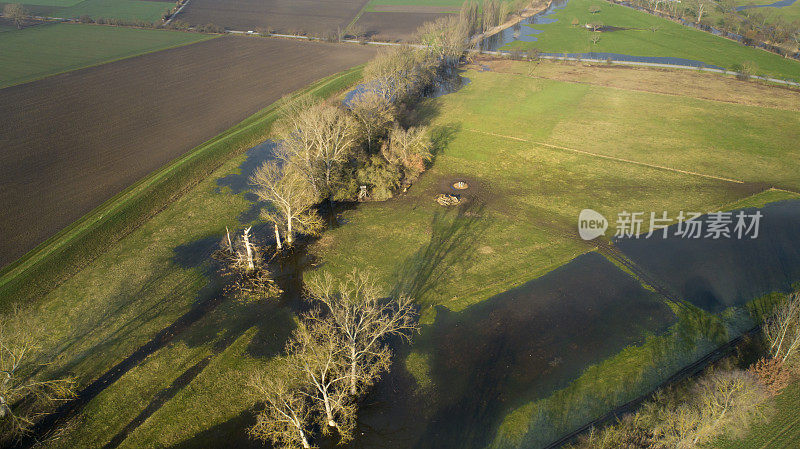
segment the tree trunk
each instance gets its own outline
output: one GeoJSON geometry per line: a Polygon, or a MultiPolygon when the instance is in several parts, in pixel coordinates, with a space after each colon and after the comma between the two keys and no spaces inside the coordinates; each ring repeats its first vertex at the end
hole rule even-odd
{"type": "Polygon", "coordinates": [[[302,445],[304,449],[310,449],[311,447],[302,428],[298,428],[298,430],[301,440],[302,445]]]}
{"type": "Polygon", "coordinates": [[[276,242],[276,246],[278,250],[282,250],[282,243],[281,245],[280,235],[277,223],[274,224],[274,229],[276,242]]]}
{"type": "Polygon", "coordinates": [[[357,391],[356,386],[356,372],[357,364],[356,353],[355,348],[351,348],[350,384],[350,391],[352,395],[356,395],[357,391]]]}
{"type": "Polygon", "coordinates": [[[292,220],[291,214],[287,219],[287,227],[286,240],[288,245],[291,246],[293,243],[293,231],[292,224],[293,218],[292,220]]]}
{"type": "Polygon", "coordinates": [[[251,245],[249,239],[249,233],[250,227],[244,231],[243,236],[243,240],[245,245],[247,257],[248,270],[254,270],[254,264],[252,250],[251,245]]]}
{"type": "Polygon", "coordinates": [[[327,394],[323,394],[323,399],[325,410],[327,421],[327,425],[331,427],[337,427],[337,424],[333,416],[332,409],[330,405],[330,401],[327,394]]]}

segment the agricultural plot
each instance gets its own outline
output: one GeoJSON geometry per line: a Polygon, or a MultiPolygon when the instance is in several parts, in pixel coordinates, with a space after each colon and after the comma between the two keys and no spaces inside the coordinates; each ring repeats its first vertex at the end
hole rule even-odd
{"type": "MultiPolygon", "coordinates": [[[[619,68],[617,76],[641,80],[635,89],[618,88],[606,78],[606,68],[583,68],[567,75],[562,64],[541,64],[531,78],[528,64],[507,62],[491,71],[470,70],[463,74],[471,81],[459,91],[424,103],[421,112],[430,119],[439,152],[433,166],[406,194],[384,203],[365,203],[343,214],[341,227],[328,231],[309,250],[320,269],[339,274],[357,268],[374,270],[387,291],[400,281],[416,283],[425,326],[412,347],[398,349],[391,378],[378,387],[362,413],[363,433],[353,447],[380,439],[383,447],[407,448],[445,441],[448,447],[483,447],[498,434],[498,447],[509,447],[553,425],[531,424],[535,410],[551,411],[537,402],[580,381],[586,390],[568,390],[574,408],[591,391],[592,411],[630,396],[657,378],[647,332],[657,333],[675,321],[672,311],[651,292],[575,236],[575,218],[581,208],[592,207],[612,217],[620,208],[675,211],[679,209],[714,210],[734,205],[773,184],[796,189],[798,161],[786,143],[794,140],[800,113],[785,91],[687,72],[681,76],[697,90],[688,92],[658,71],[619,68]],[[469,183],[461,211],[442,208],[433,199],[440,192],[450,192],[455,179],[469,183]],[[757,104],[726,96],[727,89],[759,94],[757,104]],[[505,370],[486,354],[499,354],[510,369],[505,370]],[[741,145],[717,140],[721,133],[741,140],[741,145]],[[642,127],[643,135],[628,133],[632,122],[642,127]],[[589,353],[611,358],[611,365],[592,357],[589,353]]],[[[270,152],[261,146],[226,165],[42,299],[33,316],[50,327],[42,360],[61,354],[47,372],[74,372],[83,384],[100,375],[178,317],[217,295],[207,261],[225,229],[256,223],[246,191],[246,177],[270,152]]],[[[229,301],[218,305],[95,397],[82,412],[83,420],[56,447],[155,447],[200,448],[249,447],[245,428],[252,423],[252,401],[243,390],[248,370],[276,362],[298,304],[277,300],[253,303],[229,301]]],[[[771,191],[769,199],[799,198],[795,193],[771,191]]]]}
{"type": "Polygon", "coordinates": [[[0,227],[7,238],[3,239],[0,264],[7,264],[137,180],[291,91],[332,73],[366,61],[375,51],[371,48],[248,38],[225,37],[58,75],[41,80],[0,90],[0,134],[5,139],[0,157],[0,209],[5,211],[0,227]]]}
{"type": "Polygon", "coordinates": [[[338,28],[345,29],[366,4],[366,0],[345,0],[341,1],[321,0],[269,0],[265,1],[255,0],[192,0],[175,19],[197,25],[210,23],[234,30],[246,30],[267,29],[280,33],[322,35],[336,32],[338,28]]]}
{"type": "Polygon", "coordinates": [[[371,40],[388,41],[411,41],[415,35],[418,28],[426,22],[433,21],[448,14],[443,13],[414,12],[364,12],[357,21],[356,25],[362,29],[371,40]]]}
{"type": "Polygon", "coordinates": [[[0,37],[0,88],[27,82],[54,74],[100,64],[129,57],[209,39],[211,36],[194,33],[75,24],[63,24],[59,23],[29,27],[22,30],[3,33],[0,37]]]}
{"type": "Polygon", "coordinates": [[[556,53],[577,53],[602,52],[638,56],[668,57],[688,59],[729,69],[746,62],[753,63],[757,73],[791,79],[800,79],[800,62],[783,58],[775,54],[742,45],[736,42],[701,31],[689,28],[662,18],[622,6],[594,0],[568,0],[565,7],[548,16],[553,22],[521,27],[520,34],[536,36],[532,42],[514,42],[503,49],[537,49],[543,52],[556,53]],[[586,28],[587,24],[603,25],[606,31],[592,32],[586,28]],[[600,11],[596,13],[590,12],[590,7],[598,7],[600,11]]]}
{"type": "Polygon", "coordinates": [[[172,8],[174,2],[168,1],[128,0],[33,0],[29,2],[20,1],[30,13],[38,16],[68,18],[77,18],[86,14],[94,19],[103,18],[113,18],[133,21],[160,22],[163,14],[172,8]]]}

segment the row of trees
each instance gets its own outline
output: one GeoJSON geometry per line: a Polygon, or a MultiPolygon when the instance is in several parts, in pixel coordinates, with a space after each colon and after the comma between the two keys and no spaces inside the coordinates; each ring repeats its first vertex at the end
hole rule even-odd
{"type": "Polygon", "coordinates": [[[251,386],[258,401],[263,404],[263,408],[250,432],[253,437],[267,441],[278,447],[311,447],[310,441],[316,428],[324,434],[336,433],[342,443],[352,439],[357,412],[357,399],[368,390],[390,366],[392,352],[387,342],[390,337],[409,339],[418,329],[415,310],[409,297],[401,296],[384,300],[368,275],[354,272],[338,283],[329,275],[320,276],[306,284],[313,309],[302,316],[286,347],[286,359],[275,363],[252,379],[251,386]]]}
{"type": "MultiPolygon", "coordinates": [[[[320,207],[338,200],[387,199],[398,190],[409,186],[425,169],[434,152],[428,130],[419,124],[413,107],[438,80],[451,74],[465,51],[469,35],[467,28],[460,18],[448,17],[420,27],[419,38],[425,47],[397,47],[381,51],[364,69],[364,83],[342,103],[323,102],[307,96],[287,101],[274,130],[280,138],[275,158],[262,164],[251,177],[255,195],[266,204],[261,216],[272,224],[276,248],[294,244],[296,234],[318,234],[324,225],[318,212],[320,207]]],[[[370,276],[355,271],[339,282],[328,274],[312,278],[305,284],[311,310],[302,314],[280,360],[276,360],[251,380],[252,391],[262,407],[250,432],[253,437],[267,441],[278,447],[311,447],[316,433],[337,436],[341,443],[353,438],[359,400],[391,365],[390,339],[409,340],[418,329],[417,314],[411,297],[401,294],[385,299],[370,276]]],[[[223,253],[228,255],[229,266],[237,266],[240,272],[255,273],[260,269],[258,251],[248,251],[247,230],[236,243],[223,242],[223,253]]]]}
{"type": "Polygon", "coordinates": [[[753,45],[759,43],[767,43],[770,50],[785,55],[798,52],[800,48],[800,20],[790,22],[778,13],[765,12],[760,8],[737,11],[735,2],[727,0],[717,2],[708,0],[693,0],[681,2],[658,0],[631,0],[631,3],[658,15],[696,24],[702,28],[714,27],[727,32],[742,36],[746,44],[753,45]]]}
{"type": "Polygon", "coordinates": [[[267,205],[262,211],[262,218],[273,224],[276,247],[294,244],[297,234],[314,235],[320,232],[324,223],[319,214],[319,206],[339,201],[388,199],[398,190],[408,188],[424,170],[433,155],[433,144],[427,128],[417,123],[416,115],[410,112],[414,104],[443,77],[447,77],[459,61],[466,47],[468,34],[463,22],[456,17],[449,17],[424,25],[419,32],[419,40],[426,45],[422,48],[406,46],[384,50],[365,67],[364,74],[365,81],[344,104],[320,101],[308,96],[286,101],[282,114],[274,129],[280,140],[276,150],[276,157],[260,166],[251,178],[255,194],[267,205]]]}
{"type": "Polygon", "coordinates": [[[733,359],[728,359],[713,367],[698,379],[690,379],[676,386],[660,391],[635,413],[623,417],[619,422],[600,431],[593,431],[573,447],[582,449],[629,448],[691,448],[701,446],[724,434],[734,436],[745,431],[754,420],[762,416],[767,409],[769,397],[780,392],[800,370],[800,291],[795,291],[767,308],[768,312],[762,317],[763,349],[764,356],[746,369],[736,367],[733,359]]]}
{"type": "Polygon", "coordinates": [[[516,0],[512,1],[496,0],[485,0],[482,2],[471,0],[466,0],[462,5],[460,12],[460,20],[464,23],[467,28],[469,35],[477,34],[481,33],[506,22],[512,14],[523,10],[532,2],[529,0],[516,0]]]}
{"type": "Polygon", "coordinates": [[[593,431],[572,447],[576,449],[614,449],[619,448],[640,449],[666,449],[699,447],[724,433],[742,433],[757,418],[763,415],[769,395],[756,377],[743,370],[724,366],[713,368],[700,378],[657,393],[653,399],[643,404],[636,413],[625,416],[616,424],[599,431],[593,431]]]}

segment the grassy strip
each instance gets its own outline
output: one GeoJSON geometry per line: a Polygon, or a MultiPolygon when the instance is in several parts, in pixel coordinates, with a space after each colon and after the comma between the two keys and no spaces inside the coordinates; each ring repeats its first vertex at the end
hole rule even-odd
{"type": "MultiPolygon", "coordinates": [[[[43,243],[0,272],[0,307],[7,307],[13,300],[26,300],[46,293],[71,276],[113,244],[139,226],[212,172],[229,158],[262,141],[276,118],[280,100],[242,122],[194,149],[165,167],[153,173],[107,201],[88,214],[43,243]]],[[[323,79],[293,95],[308,93],[321,97],[330,95],[355,82],[362,75],[360,66],[323,79]]]]}
{"type": "Polygon", "coordinates": [[[58,74],[103,64],[159,51],[196,43],[211,39],[218,36],[167,30],[154,30],[82,24],[55,23],[11,31],[0,36],[0,88],[26,83],[58,74]]]}
{"type": "MultiPolygon", "coordinates": [[[[649,335],[642,344],[629,346],[618,354],[598,364],[590,366],[574,381],[565,388],[554,392],[551,396],[532,401],[509,412],[501,424],[491,448],[541,447],[551,443],[568,431],[602,416],[615,406],[650,393],[677,372],[716,349],[720,342],[717,338],[703,336],[705,330],[696,326],[690,316],[681,316],[679,322],[663,335],[649,335]]],[[[714,319],[721,318],[731,339],[741,335],[753,325],[746,310],[755,307],[761,302],[772,299],[776,294],[771,294],[753,300],[744,307],[732,307],[718,315],[709,315],[696,309],[702,315],[714,319]]]]}

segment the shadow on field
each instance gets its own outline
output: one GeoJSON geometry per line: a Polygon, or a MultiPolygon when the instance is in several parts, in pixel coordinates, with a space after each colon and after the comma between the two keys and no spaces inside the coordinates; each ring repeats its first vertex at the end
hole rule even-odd
{"type": "MultiPolygon", "coordinates": [[[[734,305],[741,305],[753,299],[775,291],[789,291],[793,282],[800,278],[800,199],[769,204],[759,210],[763,216],[760,220],[758,237],[754,239],[747,237],[740,239],[734,234],[729,238],[681,238],[675,236],[675,226],[670,226],[668,238],[632,239],[616,239],[614,243],[632,261],[658,279],[676,295],[707,311],[715,313],[734,305]]],[[[702,216],[703,232],[708,228],[709,216],[702,216]]],[[[737,222],[735,210],[730,228],[732,232],[737,222]]],[[[755,214],[755,208],[744,209],[746,214],[755,214]]]]}
{"type": "Polygon", "coordinates": [[[169,449],[206,449],[213,448],[262,449],[270,447],[256,440],[249,438],[246,429],[255,424],[255,414],[248,410],[225,422],[214,426],[197,434],[191,438],[175,445],[169,447],[169,449]]]}
{"type": "MultiPolygon", "coordinates": [[[[416,339],[414,349],[425,361],[414,369],[417,374],[427,371],[430,386],[419,386],[402,366],[396,366],[367,399],[361,413],[359,430],[363,433],[351,447],[357,448],[403,448],[482,448],[489,445],[506,413],[532,400],[546,397],[578,378],[585,368],[618,353],[628,345],[641,343],[646,335],[661,333],[677,319],[659,295],[643,288],[641,284],[597,253],[589,253],[539,278],[456,313],[439,306],[435,323],[425,327],[421,336],[416,339]],[[379,434],[368,429],[382,429],[379,434]]],[[[614,401],[621,398],[604,398],[599,391],[597,400],[614,401]]],[[[567,413],[579,413],[583,410],[568,410],[567,413]]]]}
{"type": "Polygon", "coordinates": [[[423,299],[428,292],[435,289],[445,277],[457,275],[453,270],[456,265],[463,270],[474,261],[475,250],[488,224],[483,218],[484,207],[481,203],[470,201],[453,210],[443,210],[435,213],[431,222],[431,235],[428,244],[403,263],[395,273],[396,283],[391,296],[407,295],[418,300],[423,299]]]}
{"type": "Polygon", "coordinates": [[[218,187],[215,193],[222,193],[221,188],[228,187],[234,195],[244,193],[244,198],[253,204],[248,210],[241,213],[238,217],[239,223],[249,223],[259,217],[260,208],[264,206],[264,202],[259,202],[255,194],[250,192],[251,186],[249,180],[257,168],[265,162],[274,158],[277,143],[271,140],[268,140],[251,148],[246,152],[247,158],[239,167],[240,172],[237,174],[230,174],[217,180],[218,187]]]}

